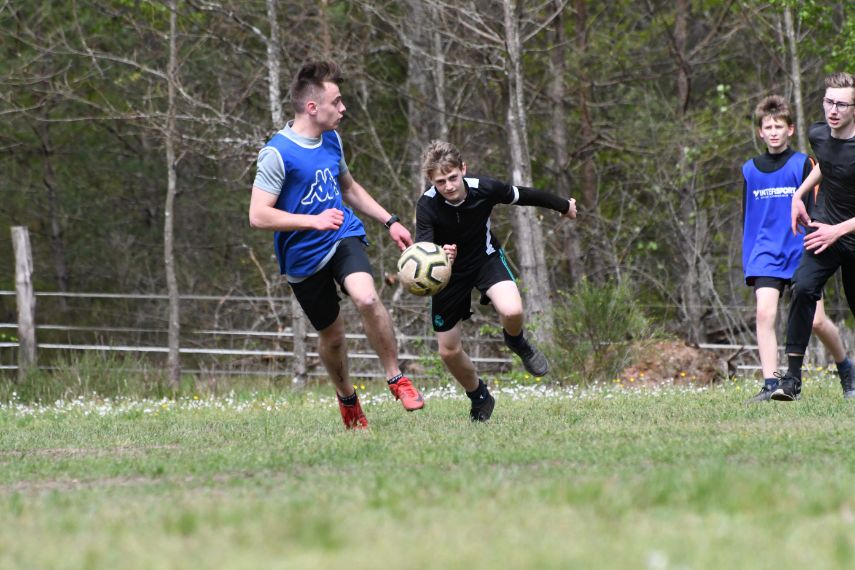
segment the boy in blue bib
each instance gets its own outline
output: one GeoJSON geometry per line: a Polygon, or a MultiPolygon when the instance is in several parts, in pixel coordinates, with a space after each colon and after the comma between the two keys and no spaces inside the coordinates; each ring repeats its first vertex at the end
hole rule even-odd
{"type": "MultiPolygon", "coordinates": [[[[787,103],[781,96],[771,95],[762,100],[754,111],[759,136],[766,144],[767,152],[749,160],[741,167],[744,180],[743,195],[743,267],[746,284],[754,287],[756,302],[756,334],[764,384],[756,395],[749,400],[755,402],[768,401],[779,387],[778,352],[775,324],[779,300],[785,288],[790,285],[804,249],[803,235],[794,235],[790,230],[790,215],[792,196],[812,170],[813,164],[808,155],[792,150],[788,145],[794,126],[787,103]]],[[[846,357],[837,327],[827,318],[820,300],[813,322],[813,329],[838,364],[838,372],[847,374],[851,364],[846,357]]],[[[808,196],[810,202],[815,202],[816,193],[808,196]]]]}
{"type": "Polygon", "coordinates": [[[317,62],[303,65],[291,85],[291,98],[296,117],[268,141],[259,153],[249,212],[250,225],[274,231],[274,246],[281,273],[286,276],[295,296],[319,335],[318,353],[335,387],[342,418],[346,429],[365,429],[368,423],[348,373],[345,328],[339,312],[338,288],[352,300],[360,315],[365,333],[385,370],[389,388],[408,412],[424,407],[423,397],[399,368],[396,342],[389,313],[380,300],[374,284],[371,266],[365,251],[367,245],[364,226],[353,210],[384,224],[400,250],[412,244],[410,232],[353,179],[345,161],[341,139],[335,130],[346,111],[339,88],[340,68],[333,62],[317,62]]]}

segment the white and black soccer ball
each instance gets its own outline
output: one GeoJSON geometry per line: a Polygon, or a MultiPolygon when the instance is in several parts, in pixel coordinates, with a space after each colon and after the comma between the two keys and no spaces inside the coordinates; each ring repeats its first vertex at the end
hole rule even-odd
{"type": "Polygon", "coordinates": [[[439,245],[429,242],[416,242],[403,251],[398,261],[398,278],[405,289],[414,295],[423,296],[431,296],[441,291],[449,282],[451,275],[451,265],[445,252],[439,245]]]}

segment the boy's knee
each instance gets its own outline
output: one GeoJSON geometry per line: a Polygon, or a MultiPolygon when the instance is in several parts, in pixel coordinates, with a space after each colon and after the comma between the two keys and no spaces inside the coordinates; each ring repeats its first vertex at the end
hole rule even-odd
{"type": "Polygon", "coordinates": [[[756,312],[756,320],[759,325],[767,325],[774,324],[777,314],[777,306],[767,307],[762,307],[758,306],[756,312]]]}
{"type": "Polygon", "coordinates": [[[810,282],[802,281],[797,281],[793,284],[791,293],[793,301],[800,300],[805,300],[809,299],[815,302],[820,300],[821,296],[822,287],[810,282]]]}
{"type": "Polygon", "coordinates": [[[812,329],[814,333],[818,333],[829,332],[834,328],[832,323],[828,319],[828,318],[824,316],[820,318],[815,318],[812,324],[812,329]]]}
{"type": "Polygon", "coordinates": [[[353,301],[360,312],[373,311],[383,307],[378,295],[373,291],[369,292],[352,297],[353,301]]]}
{"type": "Polygon", "coordinates": [[[511,321],[518,321],[523,318],[524,314],[522,307],[517,308],[513,308],[509,310],[502,311],[500,317],[501,315],[502,320],[511,321]]]}
{"type": "Polygon", "coordinates": [[[346,337],[344,328],[333,325],[319,332],[319,339],[326,347],[334,349],[343,346],[346,337]]]}
{"type": "Polygon", "coordinates": [[[458,344],[450,346],[446,345],[440,345],[438,349],[439,354],[440,358],[444,361],[457,357],[462,351],[462,346],[458,344]]]}

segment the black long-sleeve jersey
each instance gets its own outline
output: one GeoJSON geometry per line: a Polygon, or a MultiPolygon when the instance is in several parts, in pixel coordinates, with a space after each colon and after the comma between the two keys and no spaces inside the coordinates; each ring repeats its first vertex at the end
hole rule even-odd
{"type": "Polygon", "coordinates": [[[452,274],[460,274],[478,269],[490,257],[496,254],[501,247],[500,241],[490,230],[490,215],[494,206],[501,204],[541,206],[566,214],[570,207],[569,200],[535,189],[510,185],[487,177],[465,177],[466,198],[458,204],[449,203],[433,185],[421,196],[417,204],[416,241],[427,241],[442,245],[457,244],[457,256],[453,266],[452,274]]]}

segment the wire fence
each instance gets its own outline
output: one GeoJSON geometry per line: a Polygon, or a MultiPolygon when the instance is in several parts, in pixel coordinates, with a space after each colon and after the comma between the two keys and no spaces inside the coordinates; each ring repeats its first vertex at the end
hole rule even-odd
{"type": "MultiPolygon", "coordinates": [[[[289,376],[294,368],[293,333],[290,324],[290,297],[231,295],[181,295],[182,315],[189,321],[181,325],[181,353],[184,373],[215,376],[289,376]],[[193,310],[187,304],[213,304],[217,309],[193,310]],[[224,309],[227,305],[250,305],[254,310],[224,309]]],[[[56,369],[61,359],[85,353],[122,354],[140,359],[155,370],[165,369],[165,356],[168,352],[166,318],[156,308],[146,312],[141,320],[139,310],[129,311],[128,307],[109,309],[106,304],[121,302],[165,304],[167,295],[84,292],[37,292],[35,296],[43,302],[59,299],[80,303],[61,311],[51,310],[50,315],[65,315],[62,323],[37,323],[39,368],[45,370],[56,369]],[[111,322],[73,323],[102,318],[111,322]],[[136,321],[128,325],[117,322],[127,319],[136,321]]],[[[399,358],[403,365],[429,369],[437,364],[436,340],[427,321],[428,311],[426,301],[388,303],[398,327],[399,358]]],[[[472,318],[475,326],[467,325],[466,348],[477,367],[486,372],[503,372],[513,368],[514,360],[504,348],[500,330],[476,314],[472,318]]],[[[365,334],[350,331],[345,336],[351,349],[348,356],[353,377],[382,378],[383,372],[365,334]]],[[[743,371],[754,371],[760,368],[756,356],[757,346],[753,344],[703,343],[698,348],[719,352],[724,356],[738,354],[734,368],[743,371]]],[[[19,346],[14,334],[18,323],[0,321],[0,370],[18,370],[15,351],[19,346]]],[[[306,376],[325,376],[317,350],[318,333],[310,332],[305,336],[308,344],[306,376]]],[[[360,318],[348,304],[342,304],[342,312],[351,329],[360,318]]],[[[0,297],[15,297],[16,291],[0,291],[0,297]]]]}

